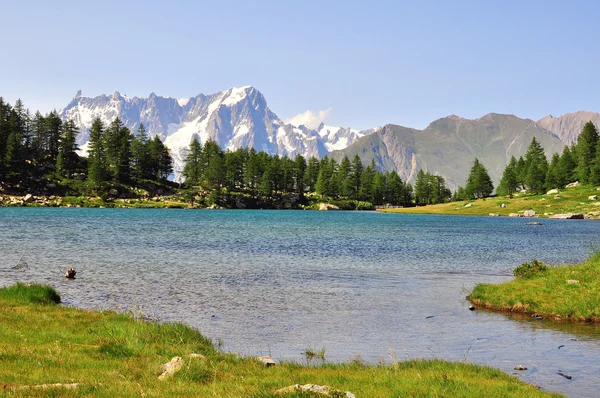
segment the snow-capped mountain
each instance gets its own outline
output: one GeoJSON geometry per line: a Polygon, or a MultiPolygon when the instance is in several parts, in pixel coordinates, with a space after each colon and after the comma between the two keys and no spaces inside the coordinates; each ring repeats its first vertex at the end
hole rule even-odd
{"type": "Polygon", "coordinates": [[[299,155],[322,157],[334,150],[344,149],[360,138],[375,131],[374,129],[361,131],[321,125],[315,131],[302,125],[296,126],[284,122],[268,108],[265,98],[258,90],[250,86],[231,89],[207,96],[202,94],[191,98],[178,99],[158,96],[153,93],[147,98],[128,97],[116,92],[111,96],[103,95],[92,98],[82,96],[80,91],[60,113],[62,120],[71,119],[77,124],[81,132],[77,143],[84,148],[89,138],[89,129],[94,118],[99,117],[107,125],[116,117],[120,118],[127,127],[134,132],[142,122],[150,136],[158,136],[172,152],[176,180],[183,169],[183,161],[190,143],[195,135],[202,144],[210,138],[220,144],[223,149],[235,150],[242,147],[252,147],[259,151],[292,157],[299,155]]]}

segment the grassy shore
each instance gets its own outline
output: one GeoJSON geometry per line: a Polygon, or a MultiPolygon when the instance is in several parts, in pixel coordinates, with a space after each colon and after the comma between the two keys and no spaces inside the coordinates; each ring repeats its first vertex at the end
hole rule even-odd
{"type": "Polygon", "coordinates": [[[583,214],[589,218],[598,218],[600,214],[600,200],[588,198],[595,195],[600,196],[600,192],[594,186],[579,186],[574,188],[562,189],[557,193],[536,195],[524,194],[517,194],[513,198],[503,197],[494,197],[476,200],[460,202],[453,202],[435,205],[395,209],[383,209],[378,211],[393,213],[416,214],[434,214],[467,215],[487,216],[491,214],[496,214],[502,216],[507,216],[512,213],[521,214],[528,210],[534,210],[537,216],[546,218],[556,214],[572,213],[583,214]]]}
{"type": "MultiPolygon", "coordinates": [[[[358,360],[343,364],[321,364],[317,366],[305,366],[295,363],[283,363],[267,368],[255,359],[220,352],[200,333],[182,324],[161,324],[137,320],[127,315],[110,312],[90,312],[58,305],[59,297],[51,287],[18,285],[0,289],[0,379],[4,396],[12,396],[177,397],[181,396],[218,397],[275,397],[274,391],[290,385],[309,383],[327,385],[342,391],[349,391],[359,397],[442,396],[465,397],[539,397],[560,395],[549,394],[491,367],[437,360],[416,360],[396,363],[392,365],[368,366],[358,360]],[[175,356],[183,357],[183,368],[169,379],[158,380],[162,365],[175,356]],[[189,358],[192,353],[205,356],[189,358]],[[58,382],[64,386],[48,386],[58,382]]],[[[284,396],[310,396],[290,394],[284,396]]]]}
{"type": "Polygon", "coordinates": [[[560,320],[595,322],[600,322],[600,253],[596,252],[585,262],[575,265],[549,268],[545,271],[536,273],[531,278],[518,278],[502,284],[478,284],[467,298],[477,306],[494,310],[537,314],[542,317],[560,320]]]}

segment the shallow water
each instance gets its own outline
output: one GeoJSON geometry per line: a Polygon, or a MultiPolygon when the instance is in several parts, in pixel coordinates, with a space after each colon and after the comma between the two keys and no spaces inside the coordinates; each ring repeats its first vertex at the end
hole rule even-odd
{"type": "Polygon", "coordinates": [[[512,374],[519,363],[530,368],[518,376],[545,389],[575,396],[597,396],[600,391],[600,328],[595,325],[574,325],[512,317],[481,311],[470,312],[464,298],[476,283],[508,281],[515,266],[532,259],[557,264],[578,262],[600,243],[600,222],[587,221],[544,220],[541,226],[526,225],[523,219],[443,216],[394,215],[364,212],[254,211],[200,211],[174,210],[0,208],[0,285],[9,285],[18,280],[41,282],[57,287],[66,304],[84,308],[129,310],[165,321],[182,321],[201,330],[208,337],[224,341],[223,349],[250,355],[269,354],[278,359],[301,360],[305,348],[325,349],[328,361],[345,361],[358,356],[373,363],[414,358],[444,358],[492,365],[512,374]],[[23,253],[30,267],[24,272],[9,271],[23,253]],[[75,281],[64,280],[61,270],[71,266],[79,271],[75,281]],[[574,377],[570,381],[556,374],[560,370],[574,377]]]}

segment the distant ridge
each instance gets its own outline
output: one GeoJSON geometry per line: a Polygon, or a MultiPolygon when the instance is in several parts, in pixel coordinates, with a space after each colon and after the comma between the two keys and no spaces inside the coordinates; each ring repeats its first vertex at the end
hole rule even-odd
{"type": "Polygon", "coordinates": [[[351,157],[358,154],[366,165],[373,159],[380,170],[396,170],[403,180],[412,181],[420,168],[444,176],[450,188],[464,184],[474,158],[478,157],[488,169],[493,180],[497,183],[506,164],[512,155],[517,157],[523,154],[534,135],[549,154],[562,151],[564,145],[574,142],[588,120],[600,126],[600,113],[580,111],[557,117],[549,115],[537,121],[522,119],[516,116],[491,113],[476,119],[466,119],[454,114],[435,120],[423,130],[388,124],[381,127],[365,130],[329,126],[322,123],[315,129],[286,123],[270,110],[262,93],[252,86],[243,86],[208,95],[201,94],[190,98],[161,97],[152,92],[148,98],[128,97],[117,92],[109,96],[84,97],[80,90],[68,105],[59,112],[62,119],[73,119],[82,132],[77,142],[85,149],[92,120],[99,116],[106,125],[118,116],[133,132],[142,122],[151,136],[158,135],[172,151],[176,178],[180,178],[188,146],[195,135],[202,143],[211,138],[224,148],[233,150],[243,147],[250,147],[273,154],[292,157],[299,155],[321,157],[329,154],[339,161],[345,155],[351,157]]]}

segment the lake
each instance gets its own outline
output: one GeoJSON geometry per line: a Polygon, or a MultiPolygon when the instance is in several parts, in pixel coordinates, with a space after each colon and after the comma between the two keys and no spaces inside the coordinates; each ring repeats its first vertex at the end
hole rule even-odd
{"type": "Polygon", "coordinates": [[[114,309],[165,321],[180,321],[199,329],[203,334],[223,344],[222,349],[248,355],[271,355],[277,360],[303,360],[303,350],[325,348],[327,361],[342,362],[358,357],[373,364],[411,358],[443,358],[491,365],[512,374],[518,364],[530,368],[518,377],[549,390],[576,396],[597,396],[600,388],[600,327],[596,325],[573,325],[480,311],[469,311],[465,297],[477,282],[502,282],[511,278],[514,266],[535,259],[552,264],[574,263],[583,260],[600,242],[600,221],[542,220],[543,226],[526,225],[526,220],[513,218],[400,215],[365,212],[268,211],[0,208],[0,285],[5,286],[19,281],[48,283],[58,289],[65,304],[88,309],[114,309]],[[30,268],[21,272],[9,270],[23,254],[30,268]],[[67,267],[75,267],[78,279],[71,281],[61,277],[67,267]],[[571,381],[557,375],[558,371],[574,376],[571,381]]]}

